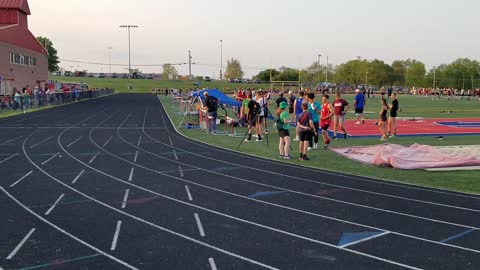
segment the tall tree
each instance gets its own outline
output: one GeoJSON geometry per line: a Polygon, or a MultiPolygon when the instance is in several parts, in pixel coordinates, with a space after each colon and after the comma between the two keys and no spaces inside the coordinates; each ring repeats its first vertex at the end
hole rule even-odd
{"type": "Polygon", "coordinates": [[[50,72],[54,72],[59,70],[58,63],[59,65],[59,58],[57,54],[58,53],[56,49],[54,48],[53,43],[51,40],[46,37],[38,36],[40,37],[37,37],[38,42],[42,44],[47,50],[49,55],[48,56],[48,68],[50,72]]]}
{"type": "Polygon", "coordinates": [[[255,79],[257,79],[263,82],[270,82],[271,80],[272,79],[279,74],[279,73],[280,72],[275,69],[267,69],[260,72],[255,77],[255,79]]]}
{"type": "Polygon", "coordinates": [[[163,67],[162,78],[165,80],[176,79],[178,75],[178,72],[175,67],[171,64],[164,64],[163,67]]]}
{"type": "Polygon", "coordinates": [[[232,58],[232,59],[227,61],[227,65],[225,73],[225,77],[228,78],[242,78],[244,74],[239,60],[237,59],[232,58]]]}

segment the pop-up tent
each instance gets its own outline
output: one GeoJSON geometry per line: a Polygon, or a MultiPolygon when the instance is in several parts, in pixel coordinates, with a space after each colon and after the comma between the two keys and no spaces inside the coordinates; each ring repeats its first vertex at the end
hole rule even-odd
{"type": "Polygon", "coordinates": [[[217,98],[219,100],[219,104],[221,104],[229,106],[237,106],[239,107],[243,105],[241,103],[226,95],[224,93],[217,89],[207,89],[209,90],[205,90],[194,92],[192,93],[192,97],[195,98],[198,96],[202,99],[202,103],[205,98],[203,93],[208,92],[209,96],[213,96],[217,98]]]}

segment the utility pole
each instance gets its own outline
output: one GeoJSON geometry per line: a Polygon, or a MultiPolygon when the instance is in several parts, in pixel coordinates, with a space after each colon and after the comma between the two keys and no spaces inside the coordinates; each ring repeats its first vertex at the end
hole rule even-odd
{"type": "Polygon", "coordinates": [[[318,81],[321,82],[321,77],[320,79],[321,75],[321,61],[320,63],[322,55],[320,54],[316,55],[318,56],[318,67],[319,65],[318,72],[318,81]]]}
{"type": "Polygon", "coordinates": [[[192,77],[192,70],[191,72],[192,64],[192,59],[191,52],[189,49],[188,53],[189,57],[189,80],[190,80],[194,79],[192,77]]]}
{"type": "Polygon", "coordinates": [[[358,64],[358,65],[357,75],[356,84],[358,84],[360,80],[359,76],[360,78],[360,66],[361,56],[357,56],[358,64]]]}
{"type": "Polygon", "coordinates": [[[131,66],[131,34],[130,32],[131,28],[137,28],[140,26],[134,25],[121,25],[120,28],[127,28],[128,30],[128,39],[129,57],[129,79],[131,76],[132,71],[131,66]]]}
{"type": "Polygon", "coordinates": [[[111,65],[112,67],[111,60],[111,49],[112,51],[113,47],[107,47],[107,48],[109,51],[109,71],[110,75],[112,72],[111,65]]]}
{"type": "Polygon", "coordinates": [[[221,64],[220,67],[220,80],[224,79],[223,78],[223,40],[220,40],[221,48],[221,55],[220,59],[221,57],[220,64],[221,64]]]}
{"type": "Polygon", "coordinates": [[[365,86],[366,87],[368,88],[368,72],[369,74],[368,69],[366,69],[366,73],[365,86]]]}
{"type": "Polygon", "coordinates": [[[437,90],[436,89],[436,66],[432,67],[434,68],[434,72],[433,83],[433,91],[437,90]]]}
{"type": "Polygon", "coordinates": [[[326,62],[326,66],[325,70],[326,68],[325,82],[328,83],[328,70],[329,62],[329,58],[327,55],[326,62]]]}

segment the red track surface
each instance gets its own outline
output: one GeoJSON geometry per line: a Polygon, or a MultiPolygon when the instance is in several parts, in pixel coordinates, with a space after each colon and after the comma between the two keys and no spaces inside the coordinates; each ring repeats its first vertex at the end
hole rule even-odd
{"type": "MultiPolygon", "coordinates": [[[[403,136],[436,135],[480,135],[480,127],[466,127],[450,126],[437,124],[437,122],[455,122],[476,123],[480,123],[480,118],[452,119],[445,118],[443,119],[419,119],[415,121],[404,119],[397,119],[397,134],[403,136]]],[[[354,137],[375,136],[380,136],[380,132],[376,124],[378,120],[366,120],[364,125],[355,125],[356,120],[347,120],[345,125],[349,135],[354,137]]],[[[333,132],[333,127],[329,129],[333,132]]]]}

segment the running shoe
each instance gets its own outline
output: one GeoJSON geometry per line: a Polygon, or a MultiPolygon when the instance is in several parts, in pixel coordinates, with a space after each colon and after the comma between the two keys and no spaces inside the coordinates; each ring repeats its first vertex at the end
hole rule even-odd
{"type": "Polygon", "coordinates": [[[313,149],[318,149],[318,145],[319,144],[315,143],[314,142],[313,149]]]}
{"type": "Polygon", "coordinates": [[[308,147],[307,150],[307,151],[311,151],[312,149],[312,147],[308,147]]]}
{"type": "Polygon", "coordinates": [[[289,155],[287,156],[282,157],[287,160],[291,160],[293,158],[289,155]]]}
{"type": "Polygon", "coordinates": [[[331,139],[336,140],[337,140],[339,139],[335,136],[331,139]]]}
{"type": "Polygon", "coordinates": [[[256,142],[260,142],[264,140],[261,138],[257,139],[256,138],[256,142]]]}
{"type": "Polygon", "coordinates": [[[361,123],[362,122],[358,121],[354,124],[356,125],[360,125],[361,123]]]}
{"type": "Polygon", "coordinates": [[[388,138],[387,137],[383,137],[379,140],[384,141],[388,141],[388,138]]]}
{"type": "Polygon", "coordinates": [[[284,159],[286,157],[283,155],[279,155],[280,160],[281,159],[284,159]]]}
{"type": "Polygon", "coordinates": [[[245,139],[245,142],[251,142],[251,139],[245,139]]]}
{"type": "Polygon", "coordinates": [[[309,161],[310,159],[306,156],[308,155],[304,155],[303,158],[304,161],[309,161]]]}
{"type": "Polygon", "coordinates": [[[294,138],[293,141],[299,141],[300,140],[298,136],[294,138]]]}

